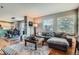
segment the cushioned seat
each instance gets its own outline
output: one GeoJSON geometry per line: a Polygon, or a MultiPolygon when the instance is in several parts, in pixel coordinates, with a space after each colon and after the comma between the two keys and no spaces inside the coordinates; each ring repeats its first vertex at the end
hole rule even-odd
{"type": "Polygon", "coordinates": [[[4,37],[6,32],[7,32],[7,30],[1,29],[0,30],[0,37],[4,37]]]}
{"type": "Polygon", "coordinates": [[[47,40],[49,48],[53,48],[58,49],[65,51],[67,51],[67,49],[69,46],[69,44],[67,40],[63,38],[51,37],[53,38],[51,38],[47,40]]]}

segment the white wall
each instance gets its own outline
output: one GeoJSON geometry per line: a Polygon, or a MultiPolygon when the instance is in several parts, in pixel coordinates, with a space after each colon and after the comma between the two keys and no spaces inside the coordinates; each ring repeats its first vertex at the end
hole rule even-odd
{"type": "MultiPolygon", "coordinates": [[[[19,29],[22,36],[24,29],[24,24],[25,26],[24,21],[25,20],[18,22],[14,22],[15,26],[15,27],[19,29]],[[19,23],[19,28],[18,26],[19,23]]],[[[29,35],[34,33],[34,30],[33,26],[31,27],[30,28],[28,22],[31,21],[33,21],[33,19],[29,17],[27,17],[27,36],[31,36],[29,35]]]]}
{"type": "Polygon", "coordinates": [[[78,9],[78,36],[79,34],[79,7],[78,9]]]}
{"type": "Polygon", "coordinates": [[[24,30],[24,21],[21,21],[19,25],[20,34],[22,35],[24,30]]]}

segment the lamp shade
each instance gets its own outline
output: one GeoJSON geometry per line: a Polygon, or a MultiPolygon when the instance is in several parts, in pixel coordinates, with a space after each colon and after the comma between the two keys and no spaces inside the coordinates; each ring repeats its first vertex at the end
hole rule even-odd
{"type": "Polygon", "coordinates": [[[37,27],[38,25],[39,24],[34,24],[34,27],[37,27]]]}

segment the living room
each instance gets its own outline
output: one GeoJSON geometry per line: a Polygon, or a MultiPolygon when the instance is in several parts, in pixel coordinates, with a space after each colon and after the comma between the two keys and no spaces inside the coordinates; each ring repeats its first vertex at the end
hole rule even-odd
{"type": "Polygon", "coordinates": [[[24,4],[17,3],[11,4],[13,3],[7,4],[9,3],[0,3],[0,54],[3,55],[74,55],[79,54],[78,49],[79,49],[78,44],[78,34],[79,30],[78,32],[79,25],[78,16],[79,10],[78,8],[79,4],[77,3],[49,3],[51,4],[47,3],[46,4],[42,3],[22,3],[24,4]]]}

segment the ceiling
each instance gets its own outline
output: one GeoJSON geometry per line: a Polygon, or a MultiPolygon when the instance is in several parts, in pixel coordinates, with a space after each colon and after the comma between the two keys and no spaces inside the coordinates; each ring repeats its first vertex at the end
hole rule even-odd
{"type": "Polygon", "coordinates": [[[78,8],[79,4],[77,3],[0,3],[0,6],[3,6],[3,8],[0,8],[0,21],[7,21],[11,22],[14,21],[23,20],[23,16],[36,17],[42,16],[50,14],[52,14],[65,11],[74,9],[78,8]],[[11,19],[11,17],[15,17],[15,19],[11,19]]]}

